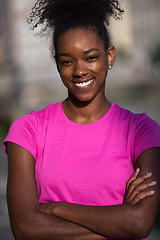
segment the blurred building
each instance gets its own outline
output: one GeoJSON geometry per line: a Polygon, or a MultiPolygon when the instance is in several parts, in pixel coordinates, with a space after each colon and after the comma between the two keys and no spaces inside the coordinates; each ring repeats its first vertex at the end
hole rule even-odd
{"type": "Polygon", "coordinates": [[[144,48],[147,50],[154,47],[154,45],[159,43],[160,41],[160,0],[122,0],[121,5],[125,11],[125,13],[122,21],[112,21],[112,33],[113,31],[114,40],[118,46],[119,47],[133,47],[144,48]]]}
{"type": "Polygon", "coordinates": [[[111,90],[115,85],[121,88],[127,87],[132,88],[137,88],[140,86],[145,87],[151,87],[155,88],[160,87],[160,72],[159,68],[160,52],[160,0],[122,0],[122,6],[125,11],[122,21],[114,21],[112,20],[110,28],[112,33],[113,38],[113,42],[117,49],[117,61],[115,66],[115,70],[111,74],[111,78],[115,79],[111,83],[111,90]],[[157,53],[157,62],[155,63],[153,59],[152,53],[157,53]],[[118,74],[118,78],[116,77],[118,74]]]}
{"type": "MultiPolygon", "coordinates": [[[[62,100],[66,95],[66,91],[61,82],[53,61],[50,56],[49,43],[45,38],[34,37],[34,33],[30,29],[26,19],[35,1],[33,0],[28,1],[18,0],[0,0],[0,19],[2,24],[0,26],[0,112],[1,110],[0,120],[5,119],[12,119],[32,109],[39,109],[52,102],[62,100]]],[[[114,68],[110,71],[108,84],[110,89],[116,89],[136,87],[140,85],[145,85],[150,87],[150,85],[159,86],[159,71],[157,74],[157,68],[153,65],[150,53],[152,49],[157,47],[159,43],[160,29],[159,25],[160,15],[160,0],[123,0],[121,5],[125,8],[125,13],[122,21],[112,21],[110,29],[111,29],[113,42],[117,50],[117,59],[114,68]],[[153,76],[156,71],[155,79],[150,80],[153,76]]]]}
{"type": "Polygon", "coordinates": [[[160,0],[129,0],[130,8],[132,9],[131,14],[131,20],[133,32],[134,45],[140,47],[147,49],[154,48],[156,44],[158,44],[160,41],[160,0]]]}
{"type": "Polygon", "coordinates": [[[30,30],[30,27],[27,22],[27,18],[32,7],[35,1],[32,0],[24,2],[23,0],[0,0],[1,7],[0,14],[0,18],[2,23],[0,26],[0,78],[0,111],[1,109],[0,121],[8,119],[13,119],[20,115],[29,111],[32,109],[41,108],[45,106],[50,102],[60,100],[61,95],[65,95],[65,89],[60,83],[59,78],[54,62],[51,58],[49,48],[49,42],[44,38],[36,37],[36,34],[30,30]]]}
{"type": "Polygon", "coordinates": [[[16,84],[18,77],[17,78],[18,71],[13,53],[13,49],[12,40],[13,36],[12,32],[12,28],[9,15],[10,15],[9,8],[10,4],[8,0],[0,0],[0,23],[1,21],[0,28],[0,109],[1,113],[0,115],[0,119],[5,121],[6,120],[8,116],[7,111],[8,113],[8,108],[11,104],[16,94],[16,85],[18,86],[20,84],[16,84]]]}

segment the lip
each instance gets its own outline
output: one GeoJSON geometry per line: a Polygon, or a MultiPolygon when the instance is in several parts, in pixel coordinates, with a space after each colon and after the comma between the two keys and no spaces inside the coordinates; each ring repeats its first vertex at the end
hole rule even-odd
{"type": "Polygon", "coordinates": [[[81,81],[71,81],[75,84],[78,83],[82,83],[87,82],[95,79],[93,78],[89,78],[91,79],[84,79],[81,81]]]}

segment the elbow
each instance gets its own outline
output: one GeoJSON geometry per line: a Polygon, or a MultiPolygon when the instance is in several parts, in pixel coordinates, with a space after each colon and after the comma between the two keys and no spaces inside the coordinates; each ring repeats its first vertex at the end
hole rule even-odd
{"type": "Polygon", "coordinates": [[[12,231],[14,236],[16,240],[26,240],[30,239],[30,240],[34,239],[33,236],[32,231],[33,233],[32,228],[33,227],[28,225],[30,224],[24,222],[23,220],[22,222],[16,223],[11,224],[12,231]]]}
{"type": "Polygon", "coordinates": [[[34,240],[39,238],[39,230],[37,222],[37,219],[39,219],[39,215],[37,211],[38,210],[32,210],[19,215],[17,214],[11,214],[9,215],[12,232],[16,240],[34,240]]]}
{"type": "Polygon", "coordinates": [[[150,220],[149,222],[145,214],[141,212],[142,213],[139,213],[137,217],[133,219],[134,233],[135,237],[141,239],[147,238],[150,233],[152,229],[152,224],[150,224],[150,220]]]}
{"type": "Polygon", "coordinates": [[[136,227],[136,231],[134,235],[135,235],[135,237],[139,239],[143,239],[147,238],[150,233],[151,229],[147,228],[142,224],[143,225],[140,225],[136,227]]]}
{"type": "Polygon", "coordinates": [[[11,229],[12,227],[12,232],[16,240],[22,240],[31,239],[30,236],[27,235],[30,235],[25,233],[27,232],[24,227],[20,224],[21,225],[12,226],[11,229]]]}
{"type": "Polygon", "coordinates": [[[24,240],[25,238],[24,239],[24,234],[21,226],[17,224],[18,225],[15,224],[13,225],[11,225],[12,231],[13,234],[15,239],[18,240],[24,240]]]}

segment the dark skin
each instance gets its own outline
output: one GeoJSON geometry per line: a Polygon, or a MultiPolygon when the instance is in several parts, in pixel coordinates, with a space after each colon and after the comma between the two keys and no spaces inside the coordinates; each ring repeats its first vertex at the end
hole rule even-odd
{"type": "Polygon", "coordinates": [[[87,34],[83,34],[83,31],[80,30],[78,31],[68,31],[68,32],[59,37],[58,46],[57,66],[62,80],[64,84],[68,90],[68,96],[67,100],[63,102],[63,107],[64,111],[68,118],[74,122],[81,124],[88,124],[96,121],[102,117],[109,110],[110,106],[109,102],[105,96],[105,80],[107,76],[108,70],[108,66],[114,64],[115,56],[115,49],[112,45],[107,51],[105,51],[103,41],[94,34],[95,37],[93,39],[93,33],[89,30],[84,32],[87,34]],[[92,79],[94,80],[90,87],[86,88],[80,88],[75,85],[76,82],[81,82],[92,79]]]}
{"type": "MultiPolygon", "coordinates": [[[[21,147],[13,143],[8,143],[7,147],[8,153],[9,172],[8,179],[7,193],[8,205],[10,220],[15,239],[28,239],[32,240],[37,239],[48,239],[46,240],[55,239],[73,239],[78,240],[83,239],[90,240],[100,240],[107,239],[102,236],[97,234],[96,234],[82,226],[79,225],[55,216],[53,212],[54,208],[54,203],[44,204],[39,204],[38,201],[36,185],[35,178],[35,160],[33,156],[27,151],[21,147]]],[[[147,184],[142,181],[149,178],[145,175],[141,178],[136,178],[135,174],[131,181],[137,188],[130,185],[130,186],[127,192],[132,192],[135,196],[133,200],[126,196],[126,207],[134,205],[139,202],[138,194],[136,193],[142,194],[141,198],[154,195],[149,191],[153,188],[150,179],[150,184],[147,184]],[[141,190],[148,188],[146,192],[141,190]]],[[[64,202],[62,206],[64,207],[64,202]]]]}
{"type": "MultiPolygon", "coordinates": [[[[107,237],[122,238],[144,238],[148,236],[151,230],[154,223],[159,204],[159,189],[157,185],[152,188],[157,192],[150,198],[146,198],[141,201],[135,205],[128,204],[124,204],[111,206],[104,206],[100,207],[94,206],[86,206],[74,204],[57,202],[59,203],[53,203],[49,210],[47,206],[42,204],[41,209],[42,211],[50,213],[54,215],[83,226],[90,230],[107,237]]],[[[157,160],[160,155],[159,153],[160,149],[155,149],[153,148],[146,151],[139,156],[137,160],[137,165],[141,167],[141,171],[145,172],[151,168],[154,173],[154,179],[158,180],[159,176],[159,170],[152,166],[151,160],[153,157],[153,155],[157,155],[157,160]],[[142,170],[144,165],[140,163],[144,160],[143,156],[147,162],[148,167],[146,167],[146,171],[142,170]]]]}
{"type": "MultiPolygon", "coordinates": [[[[12,228],[16,239],[39,239],[37,240],[46,239],[58,239],[91,240],[106,239],[107,237],[122,238],[143,238],[148,235],[153,225],[158,209],[160,193],[159,186],[159,176],[158,167],[160,156],[160,148],[155,148],[149,149],[144,152],[137,158],[135,168],[137,170],[127,183],[124,204],[111,206],[96,207],[65,203],[53,203],[39,204],[38,199],[35,178],[35,159],[31,154],[21,147],[13,143],[7,143],[9,170],[7,194],[10,219],[12,228]],[[145,174],[151,172],[152,176],[145,174]]],[[[102,117],[108,110],[111,105],[104,95],[105,85],[105,80],[108,70],[108,66],[114,64],[115,54],[115,48],[112,46],[105,52],[103,41],[94,33],[90,30],[75,29],[67,32],[59,38],[58,46],[57,67],[63,82],[68,90],[68,96],[67,100],[63,102],[63,108],[66,115],[71,121],[81,124],[88,124],[96,121],[102,117]],[[87,87],[78,84],[83,81],[91,83],[87,87]]]]}

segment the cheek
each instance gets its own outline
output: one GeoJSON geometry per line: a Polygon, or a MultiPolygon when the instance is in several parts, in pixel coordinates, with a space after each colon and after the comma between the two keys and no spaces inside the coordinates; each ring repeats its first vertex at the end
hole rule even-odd
{"type": "Polygon", "coordinates": [[[106,62],[102,61],[98,63],[94,63],[90,66],[90,70],[96,74],[97,75],[102,75],[100,76],[105,75],[106,75],[107,71],[107,66],[106,62]]]}
{"type": "Polygon", "coordinates": [[[72,69],[68,68],[64,69],[59,69],[59,73],[61,78],[63,82],[70,80],[72,77],[72,69]]]}

